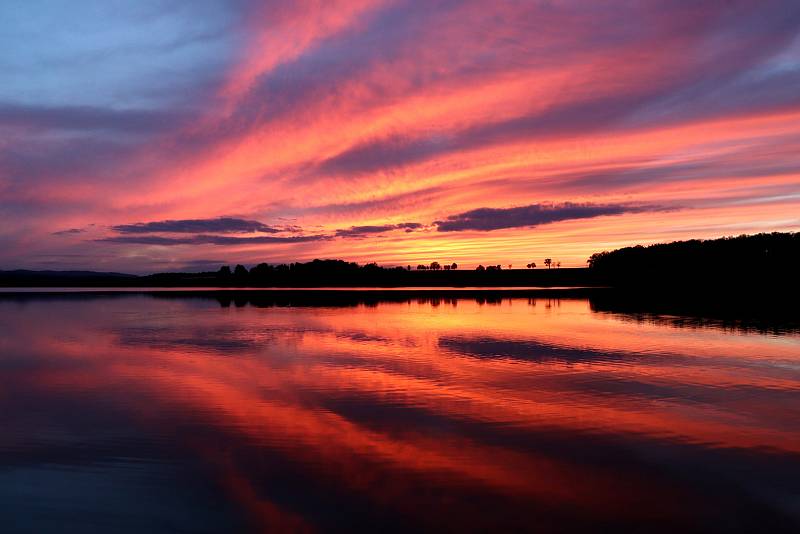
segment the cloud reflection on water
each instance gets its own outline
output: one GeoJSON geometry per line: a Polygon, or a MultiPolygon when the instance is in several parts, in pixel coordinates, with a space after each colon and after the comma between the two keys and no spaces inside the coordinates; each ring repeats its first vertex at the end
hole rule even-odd
{"type": "Polygon", "coordinates": [[[711,530],[744,530],[756,526],[789,530],[798,520],[790,505],[800,471],[799,406],[793,401],[800,386],[797,334],[774,336],[714,329],[680,329],[654,323],[635,323],[592,312],[586,300],[501,300],[489,306],[465,299],[443,305],[412,301],[338,307],[222,307],[211,299],[158,299],[136,296],[119,298],[0,300],[0,420],[2,424],[0,493],[10,504],[4,509],[24,526],[35,505],[71,524],[95,520],[113,526],[130,512],[140,517],[137,526],[219,524],[285,529],[366,527],[384,522],[397,527],[588,529],[600,525],[632,528],[657,521],[665,529],[691,525],[711,530]],[[105,516],[90,502],[102,487],[124,488],[105,516]],[[72,484],[77,490],[54,493],[46,490],[72,484]],[[138,500],[137,492],[171,498],[138,500]],[[27,505],[22,494],[45,499],[27,505]]]}

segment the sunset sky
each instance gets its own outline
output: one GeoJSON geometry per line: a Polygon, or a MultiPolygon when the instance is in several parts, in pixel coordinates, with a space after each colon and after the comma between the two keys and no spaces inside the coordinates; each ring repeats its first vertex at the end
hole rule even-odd
{"type": "Polygon", "coordinates": [[[397,266],[439,260],[472,268],[479,263],[524,265],[550,256],[566,266],[583,266],[591,252],[632,244],[800,229],[800,3],[796,0],[579,1],[173,0],[3,0],[0,13],[0,269],[84,269],[131,272],[217,269],[222,264],[298,261],[327,257],[397,266]]]}

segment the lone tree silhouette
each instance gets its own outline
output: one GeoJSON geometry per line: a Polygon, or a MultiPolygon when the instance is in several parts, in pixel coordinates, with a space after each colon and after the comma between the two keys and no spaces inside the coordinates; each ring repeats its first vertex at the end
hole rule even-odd
{"type": "Polygon", "coordinates": [[[551,258],[546,258],[544,261],[544,263],[548,268],[548,270],[551,266],[552,262],[551,258]]]}
{"type": "Polygon", "coordinates": [[[430,269],[433,270],[439,270],[441,269],[441,265],[437,262],[435,261],[430,264],[430,269]]]}
{"type": "Polygon", "coordinates": [[[451,270],[455,270],[459,267],[458,266],[455,262],[451,264],[450,268],[451,270]]]}
{"type": "Polygon", "coordinates": [[[529,269],[534,269],[536,267],[536,263],[534,262],[532,262],[528,264],[525,266],[529,269]]]}

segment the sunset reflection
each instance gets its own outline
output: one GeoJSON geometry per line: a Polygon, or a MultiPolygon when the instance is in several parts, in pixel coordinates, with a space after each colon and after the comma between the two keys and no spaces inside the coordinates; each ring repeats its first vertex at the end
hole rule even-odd
{"type": "MultiPolygon", "coordinates": [[[[705,328],[679,328],[593,313],[587,300],[507,299],[484,304],[472,299],[440,299],[325,308],[225,307],[212,298],[160,299],[149,297],[65,298],[0,302],[0,423],[4,479],[40,471],[80,486],[82,473],[99,473],[115,486],[138,476],[144,492],[154,488],[192,505],[225,502],[207,509],[205,522],[285,530],[307,530],[369,526],[388,519],[402,527],[560,529],[604,525],[631,528],[655,521],[671,526],[704,525],[714,530],[721,514],[744,526],[764,523],[787,529],[797,517],[788,504],[800,470],[800,404],[800,340],[794,332],[779,336],[705,328]]],[[[71,505],[91,506],[81,492],[57,494],[41,501],[53,517],[61,517],[71,505]]],[[[149,522],[166,513],[180,523],[181,506],[164,513],[154,502],[135,512],[149,522]]],[[[27,508],[20,488],[4,484],[2,498],[27,508]]]]}

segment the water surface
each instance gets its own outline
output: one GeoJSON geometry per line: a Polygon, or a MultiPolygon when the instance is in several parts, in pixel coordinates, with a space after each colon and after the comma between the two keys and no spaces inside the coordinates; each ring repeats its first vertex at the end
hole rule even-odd
{"type": "Polygon", "coordinates": [[[114,531],[199,532],[281,530],[416,529],[566,531],[796,531],[800,526],[800,337],[796,330],[732,328],[706,322],[599,311],[584,299],[416,299],[335,306],[289,305],[201,296],[71,295],[0,298],[0,511],[4,532],[114,531]]]}

